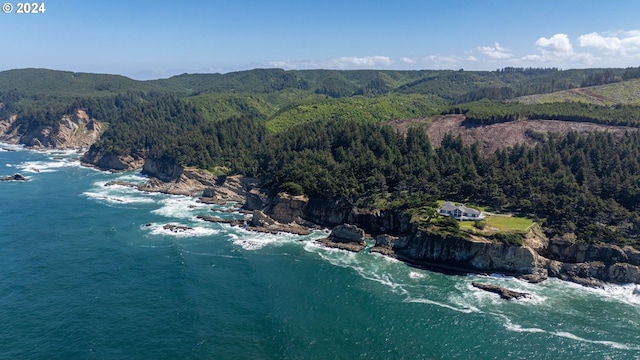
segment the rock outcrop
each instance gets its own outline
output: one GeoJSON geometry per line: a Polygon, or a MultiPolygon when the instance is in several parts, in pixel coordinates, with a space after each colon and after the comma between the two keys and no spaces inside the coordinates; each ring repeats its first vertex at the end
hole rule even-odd
{"type": "Polygon", "coordinates": [[[309,201],[307,197],[302,195],[298,196],[294,196],[286,193],[279,193],[272,203],[268,206],[267,211],[270,217],[279,222],[284,223],[301,222],[301,220],[304,216],[305,210],[309,201]]]}
{"type": "Polygon", "coordinates": [[[508,300],[519,299],[524,297],[528,297],[529,295],[528,293],[524,293],[511,290],[495,285],[478,283],[473,281],[471,285],[482,290],[498,294],[502,299],[508,300]]]}
{"type": "Polygon", "coordinates": [[[284,224],[278,222],[273,219],[260,210],[255,210],[253,214],[247,230],[254,231],[277,234],[283,232],[291,233],[301,235],[306,235],[310,234],[310,230],[307,228],[296,223],[284,224]]]}
{"type": "Polygon", "coordinates": [[[145,161],[143,156],[141,154],[125,155],[117,155],[110,153],[102,153],[91,147],[82,157],[81,160],[84,165],[94,166],[101,170],[114,171],[129,171],[138,169],[142,167],[145,161]]]}
{"type": "Polygon", "coordinates": [[[13,144],[19,144],[21,135],[19,134],[18,129],[14,129],[13,126],[17,119],[17,115],[11,115],[8,119],[0,120],[0,141],[13,144]]]}
{"type": "Polygon", "coordinates": [[[29,147],[38,148],[87,148],[96,142],[99,138],[103,131],[102,123],[89,117],[85,111],[79,109],[75,113],[64,115],[55,126],[47,125],[43,125],[30,128],[26,128],[18,126],[14,126],[17,116],[12,116],[6,120],[0,121],[0,141],[23,144],[29,147]]]}
{"type": "Polygon", "coordinates": [[[157,178],[163,182],[171,182],[179,179],[184,172],[184,168],[178,164],[172,161],[166,161],[150,158],[146,158],[143,164],[141,173],[148,176],[157,178]]]}
{"type": "Polygon", "coordinates": [[[28,178],[18,173],[15,174],[11,176],[2,177],[1,176],[0,181],[28,181],[28,178]]]}
{"type": "Polygon", "coordinates": [[[354,225],[346,224],[344,225],[336,226],[332,231],[328,238],[317,240],[322,244],[328,247],[356,252],[360,252],[366,247],[365,236],[365,231],[354,225]]]}
{"type": "Polygon", "coordinates": [[[234,226],[246,226],[246,221],[233,219],[234,220],[227,219],[223,219],[218,217],[202,215],[198,215],[197,218],[202,220],[204,221],[218,223],[228,224],[234,226]]]}
{"type": "Polygon", "coordinates": [[[140,191],[157,192],[175,195],[198,196],[202,194],[205,189],[215,185],[216,179],[214,175],[205,170],[195,169],[183,169],[179,177],[169,182],[165,182],[155,177],[150,179],[138,187],[140,191]]]}
{"type": "Polygon", "coordinates": [[[443,235],[433,232],[420,230],[408,236],[398,237],[380,236],[376,238],[376,244],[372,251],[395,256],[400,259],[417,265],[440,266],[447,268],[453,267],[462,271],[483,272],[500,272],[519,275],[523,274],[538,273],[544,270],[543,265],[544,261],[534,250],[527,246],[516,246],[493,242],[480,237],[475,237],[470,239],[449,235],[443,235]]]}
{"type": "Polygon", "coordinates": [[[163,227],[163,229],[168,230],[175,233],[183,233],[191,231],[193,231],[193,228],[186,226],[171,224],[165,224],[163,227]]]}
{"type": "Polygon", "coordinates": [[[532,282],[540,282],[550,276],[592,287],[601,287],[605,283],[640,283],[640,268],[637,264],[640,252],[630,247],[621,248],[613,245],[593,244],[571,244],[564,242],[545,242],[535,235],[533,229],[529,234],[524,245],[507,244],[488,240],[477,236],[468,239],[451,235],[444,235],[434,232],[421,230],[406,236],[379,235],[371,251],[394,257],[415,265],[450,270],[481,273],[496,272],[519,276],[524,280],[532,282]],[[556,259],[549,259],[541,254],[552,254],[556,259]]]}
{"type": "Polygon", "coordinates": [[[244,177],[237,175],[232,176],[219,176],[212,185],[210,181],[207,182],[208,186],[203,191],[200,201],[212,204],[224,204],[230,202],[236,202],[245,209],[252,210],[262,210],[264,206],[258,206],[250,208],[246,206],[247,199],[252,198],[259,195],[252,195],[250,194],[257,191],[258,182],[256,179],[244,177]]]}

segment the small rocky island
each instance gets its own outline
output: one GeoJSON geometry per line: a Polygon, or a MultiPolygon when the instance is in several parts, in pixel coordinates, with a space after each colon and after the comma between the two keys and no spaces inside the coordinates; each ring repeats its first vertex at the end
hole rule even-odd
{"type": "Polygon", "coordinates": [[[495,293],[499,295],[502,299],[509,300],[524,298],[528,297],[529,295],[528,293],[524,293],[511,290],[495,285],[472,282],[472,286],[485,291],[495,293]]]}
{"type": "Polygon", "coordinates": [[[11,176],[0,177],[0,181],[26,181],[30,180],[26,177],[18,173],[15,174],[11,176]]]}

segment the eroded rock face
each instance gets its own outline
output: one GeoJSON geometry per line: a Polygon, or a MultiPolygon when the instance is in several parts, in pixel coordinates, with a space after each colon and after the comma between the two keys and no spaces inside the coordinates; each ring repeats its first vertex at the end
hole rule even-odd
{"type": "Polygon", "coordinates": [[[332,231],[329,237],[332,241],[337,242],[341,242],[346,243],[351,242],[356,243],[360,243],[364,242],[365,235],[365,231],[354,225],[346,224],[335,227],[332,231]]]}
{"type": "Polygon", "coordinates": [[[81,161],[86,165],[94,166],[102,170],[115,171],[128,171],[142,168],[145,160],[143,156],[138,154],[120,156],[110,153],[104,153],[97,151],[93,146],[82,156],[81,161]]]}
{"type": "Polygon", "coordinates": [[[178,179],[182,175],[184,171],[183,167],[173,162],[147,158],[144,162],[142,170],[142,174],[150,176],[157,178],[162,181],[167,182],[173,181],[178,179]]]}
{"type": "Polygon", "coordinates": [[[56,129],[51,126],[40,126],[29,129],[15,129],[9,133],[8,132],[11,126],[15,121],[17,117],[13,116],[7,120],[0,121],[0,140],[15,143],[20,143],[30,147],[39,148],[87,148],[96,142],[99,138],[103,131],[103,126],[99,121],[90,118],[86,112],[78,109],[75,113],[66,115],[61,118],[56,129]]]}
{"type": "Polygon", "coordinates": [[[306,219],[318,225],[331,227],[347,223],[349,222],[349,216],[352,210],[352,205],[341,203],[337,201],[310,199],[307,207],[305,211],[305,219],[306,219]]]}
{"type": "Polygon", "coordinates": [[[168,194],[194,196],[200,196],[204,191],[215,183],[215,176],[207,171],[206,170],[192,169],[184,169],[182,174],[177,178],[172,181],[166,182],[154,177],[150,179],[142,185],[138,186],[139,190],[151,192],[159,192],[168,194]]]}
{"type": "Polygon", "coordinates": [[[426,231],[416,231],[413,235],[401,236],[380,235],[376,237],[376,243],[372,251],[395,257],[414,264],[422,266],[442,268],[446,270],[480,272],[501,272],[515,275],[536,274],[536,282],[547,278],[546,261],[528,246],[517,246],[500,243],[495,243],[479,237],[468,239],[431,233],[426,231]]]}
{"type": "MultiPolygon", "coordinates": [[[[546,249],[541,250],[541,254],[547,258],[564,262],[575,263],[592,262],[596,261],[611,264],[620,262],[639,261],[640,257],[635,254],[632,248],[625,250],[615,245],[605,244],[574,243],[565,239],[559,237],[551,238],[546,249]],[[632,259],[628,256],[627,251],[632,255],[632,259]]],[[[636,265],[640,265],[640,263],[635,263],[636,265]]]]}
{"type": "Polygon", "coordinates": [[[17,115],[11,115],[8,119],[4,119],[0,120],[0,141],[8,143],[15,144],[19,143],[20,138],[20,134],[17,133],[17,131],[10,131],[10,129],[17,119],[17,115]]]}
{"type": "Polygon", "coordinates": [[[328,238],[319,240],[317,241],[326,246],[354,252],[362,251],[366,246],[364,239],[365,237],[365,231],[354,225],[346,224],[337,226],[334,228],[328,238]]]}
{"type": "Polygon", "coordinates": [[[376,244],[372,251],[395,257],[418,265],[433,266],[466,271],[483,272],[501,272],[520,276],[524,281],[539,282],[550,276],[592,287],[602,287],[605,282],[614,283],[640,283],[640,266],[633,264],[639,252],[633,248],[582,244],[572,249],[566,258],[559,256],[563,261],[545,258],[529,246],[522,246],[491,242],[480,238],[468,239],[446,236],[420,231],[413,235],[396,237],[388,235],[376,236],[376,244]],[[624,253],[629,262],[604,262],[600,261],[572,262],[583,257],[576,257],[576,248],[583,254],[595,254],[599,256],[610,253],[619,256],[624,253]]]}
{"type": "Polygon", "coordinates": [[[275,220],[271,218],[261,211],[257,210],[255,210],[252,216],[251,225],[257,227],[266,227],[277,224],[275,220]]]}
{"type": "Polygon", "coordinates": [[[285,193],[279,193],[273,204],[269,207],[268,212],[270,216],[278,222],[288,224],[286,223],[298,222],[304,215],[305,210],[309,201],[307,197],[303,195],[295,196],[285,193]]]}

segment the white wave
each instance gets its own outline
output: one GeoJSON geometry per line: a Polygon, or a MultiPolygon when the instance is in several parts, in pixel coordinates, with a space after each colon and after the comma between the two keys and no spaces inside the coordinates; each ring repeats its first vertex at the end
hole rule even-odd
{"type": "Polygon", "coordinates": [[[220,233],[219,230],[203,227],[190,227],[183,224],[175,223],[170,223],[173,225],[184,227],[184,229],[174,230],[169,229],[164,227],[167,224],[161,224],[154,223],[141,226],[141,228],[149,230],[151,235],[160,235],[178,237],[182,238],[187,237],[197,237],[210,236],[215,235],[220,233]]]}
{"type": "Polygon", "coordinates": [[[368,254],[372,255],[371,256],[379,258],[388,263],[394,263],[399,264],[403,262],[395,258],[379,253],[375,252],[372,252],[368,254]]]}
{"type": "Polygon", "coordinates": [[[148,180],[148,177],[142,175],[138,172],[136,173],[122,173],[114,179],[117,181],[128,182],[128,183],[137,184],[141,184],[148,180]]]}
{"type": "Polygon", "coordinates": [[[587,287],[574,283],[553,278],[547,280],[541,284],[549,294],[554,295],[572,294],[574,296],[593,296],[603,301],[619,303],[632,306],[640,312],[640,294],[634,294],[634,290],[636,289],[636,285],[632,284],[619,285],[611,284],[607,284],[602,288],[595,288],[587,287]]]}
{"type": "Polygon", "coordinates": [[[20,151],[25,150],[25,149],[24,145],[12,144],[4,143],[0,142],[0,151],[4,152],[9,151],[20,151]]]}
{"type": "Polygon", "coordinates": [[[152,194],[139,191],[136,188],[120,185],[105,186],[106,181],[98,181],[93,184],[94,188],[89,191],[84,192],[81,194],[92,199],[102,201],[111,204],[131,204],[152,203],[156,202],[156,194],[152,194]]]}
{"type": "Polygon", "coordinates": [[[583,338],[569,332],[558,331],[560,332],[551,332],[551,334],[562,337],[577,341],[595,344],[605,345],[617,349],[628,350],[632,350],[636,351],[640,350],[640,346],[638,345],[623,344],[618,342],[602,340],[591,340],[583,338]]]}
{"type": "Polygon", "coordinates": [[[201,203],[195,198],[186,196],[176,196],[178,195],[168,197],[160,201],[163,207],[152,211],[152,213],[170,218],[191,219],[195,217],[195,211],[200,210],[200,211],[209,209],[209,205],[201,203]]]}
{"type": "Polygon", "coordinates": [[[510,331],[517,332],[541,333],[545,333],[546,331],[542,329],[536,328],[523,328],[522,326],[515,324],[508,324],[510,325],[505,325],[505,328],[510,331]]]}
{"type": "Polygon", "coordinates": [[[404,300],[404,302],[413,303],[418,303],[434,305],[452,310],[457,312],[466,313],[475,313],[482,312],[476,307],[470,306],[462,307],[458,307],[425,298],[413,298],[410,297],[404,300]]]}
{"type": "Polygon", "coordinates": [[[240,246],[245,250],[258,250],[268,245],[274,244],[278,242],[277,238],[274,236],[263,236],[257,235],[251,238],[240,237],[238,236],[233,239],[233,244],[240,246]]]}
{"type": "Polygon", "coordinates": [[[79,155],[78,150],[74,149],[44,149],[42,150],[32,150],[35,152],[42,153],[53,156],[60,157],[66,157],[77,156],[79,155]]]}
{"type": "Polygon", "coordinates": [[[311,242],[310,240],[319,237],[319,234],[313,232],[309,235],[303,236],[287,233],[272,234],[249,231],[236,227],[232,227],[228,225],[221,225],[230,230],[227,235],[232,241],[233,244],[240,246],[245,250],[258,250],[268,245],[275,246],[280,246],[285,244],[298,243],[304,242],[306,244],[311,242]]]}
{"type": "Polygon", "coordinates": [[[315,241],[311,241],[305,244],[305,250],[316,253],[324,260],[334,265],[355,270],[359,275],[365,279],[376,282],[388,287],[395,293],[408,296],[408,292],[405,288],[406,284],[396,281],[391,274],[392,270],[388,267],[398,264],[394,261],[392,262],[380,261],[380,257],[374,257],[367,253],[359,253],[333,248],[326,247],[315,241]]]}
{"type": "Polygon", "coordinates": [[[634,284],[618,285],[609,284],[605,285],[604,289],[599,289],[598,294],[605,297],[609,300],[620,302],[624,303],[629,305],[636,306],[640,305],[640,287],[634,284]]]}
{"type": "Polygon", "coordinates": [[[124,194],[117,195],[111,194],[107,192],[90,192],[88,191],[81,194],[95,200],[102,201],[112,204],[125,204],[148,203],[153,203],[156,201],[153,199],[136,196],[128,196],[124,194]]]}
{"type": "Polygon", "coordinates": [[[503,326],[509,331],[518,332],[539,333],[547,333],[547,331],[539,328],[529,328],[521,327],[523,326],[517,324],[513,324],[511,320],[507,316],[500,314],[494,314],[504,319],[504,321],[503,326]]]}
{"type": "Polygon", "coordinates": [[[53,172],[57,171],[62,168],[71,167],[81,167],[81,162],[69,160],[62,159],[55,161],[30,161],[24,162],[16,166],[24,172],[31,173],[41,173],[53,172]]]}
{"type": "Polygon", "coordinates": [[[426,277],[425,273],[423,273],[415,271],[410,271],[409,273],[409,277],[412,279],[422,279],[426,277]]]}

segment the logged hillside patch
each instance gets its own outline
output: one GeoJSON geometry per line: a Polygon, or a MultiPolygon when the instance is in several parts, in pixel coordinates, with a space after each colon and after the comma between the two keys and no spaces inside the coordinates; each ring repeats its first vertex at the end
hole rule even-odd
{"type": "Polygon", "coordinates": [[[582,122],[576,122],[552,120],[523,120],[501,123],[479,126],[471,126],[466,123],[464,115],[446,115],[426,118],[410,119],[401,122],[402,126],[396,128],[400,130],[416,124],[429,124],[426,128],[429,139],[434,146],[439,146],[446,134],[451,134],[456,137],[460,136],[463,142],[468,145],[478,143],[481,153],[485,155],[493,153],[498,149],[523,144],[534,146],[548,138],[549,133],[566,134],[571,131],[581,133],[596,132],[594,131],[609,132],[620,135],[630,131],[637,131],[637,129],[621,126],[614,126],[582,122]]]}
{"type": "Polygon", "coordinates": [[[623,105],[640,105],[640,79],[633,79],[631,80],[597,86],[586,87],[560,91],[546,94],[540,94],[524,96],[513,99],[512,101],[527,104],[535,104],[565,102],[574,102],[591,104],[604,106],[623,105]]]}

